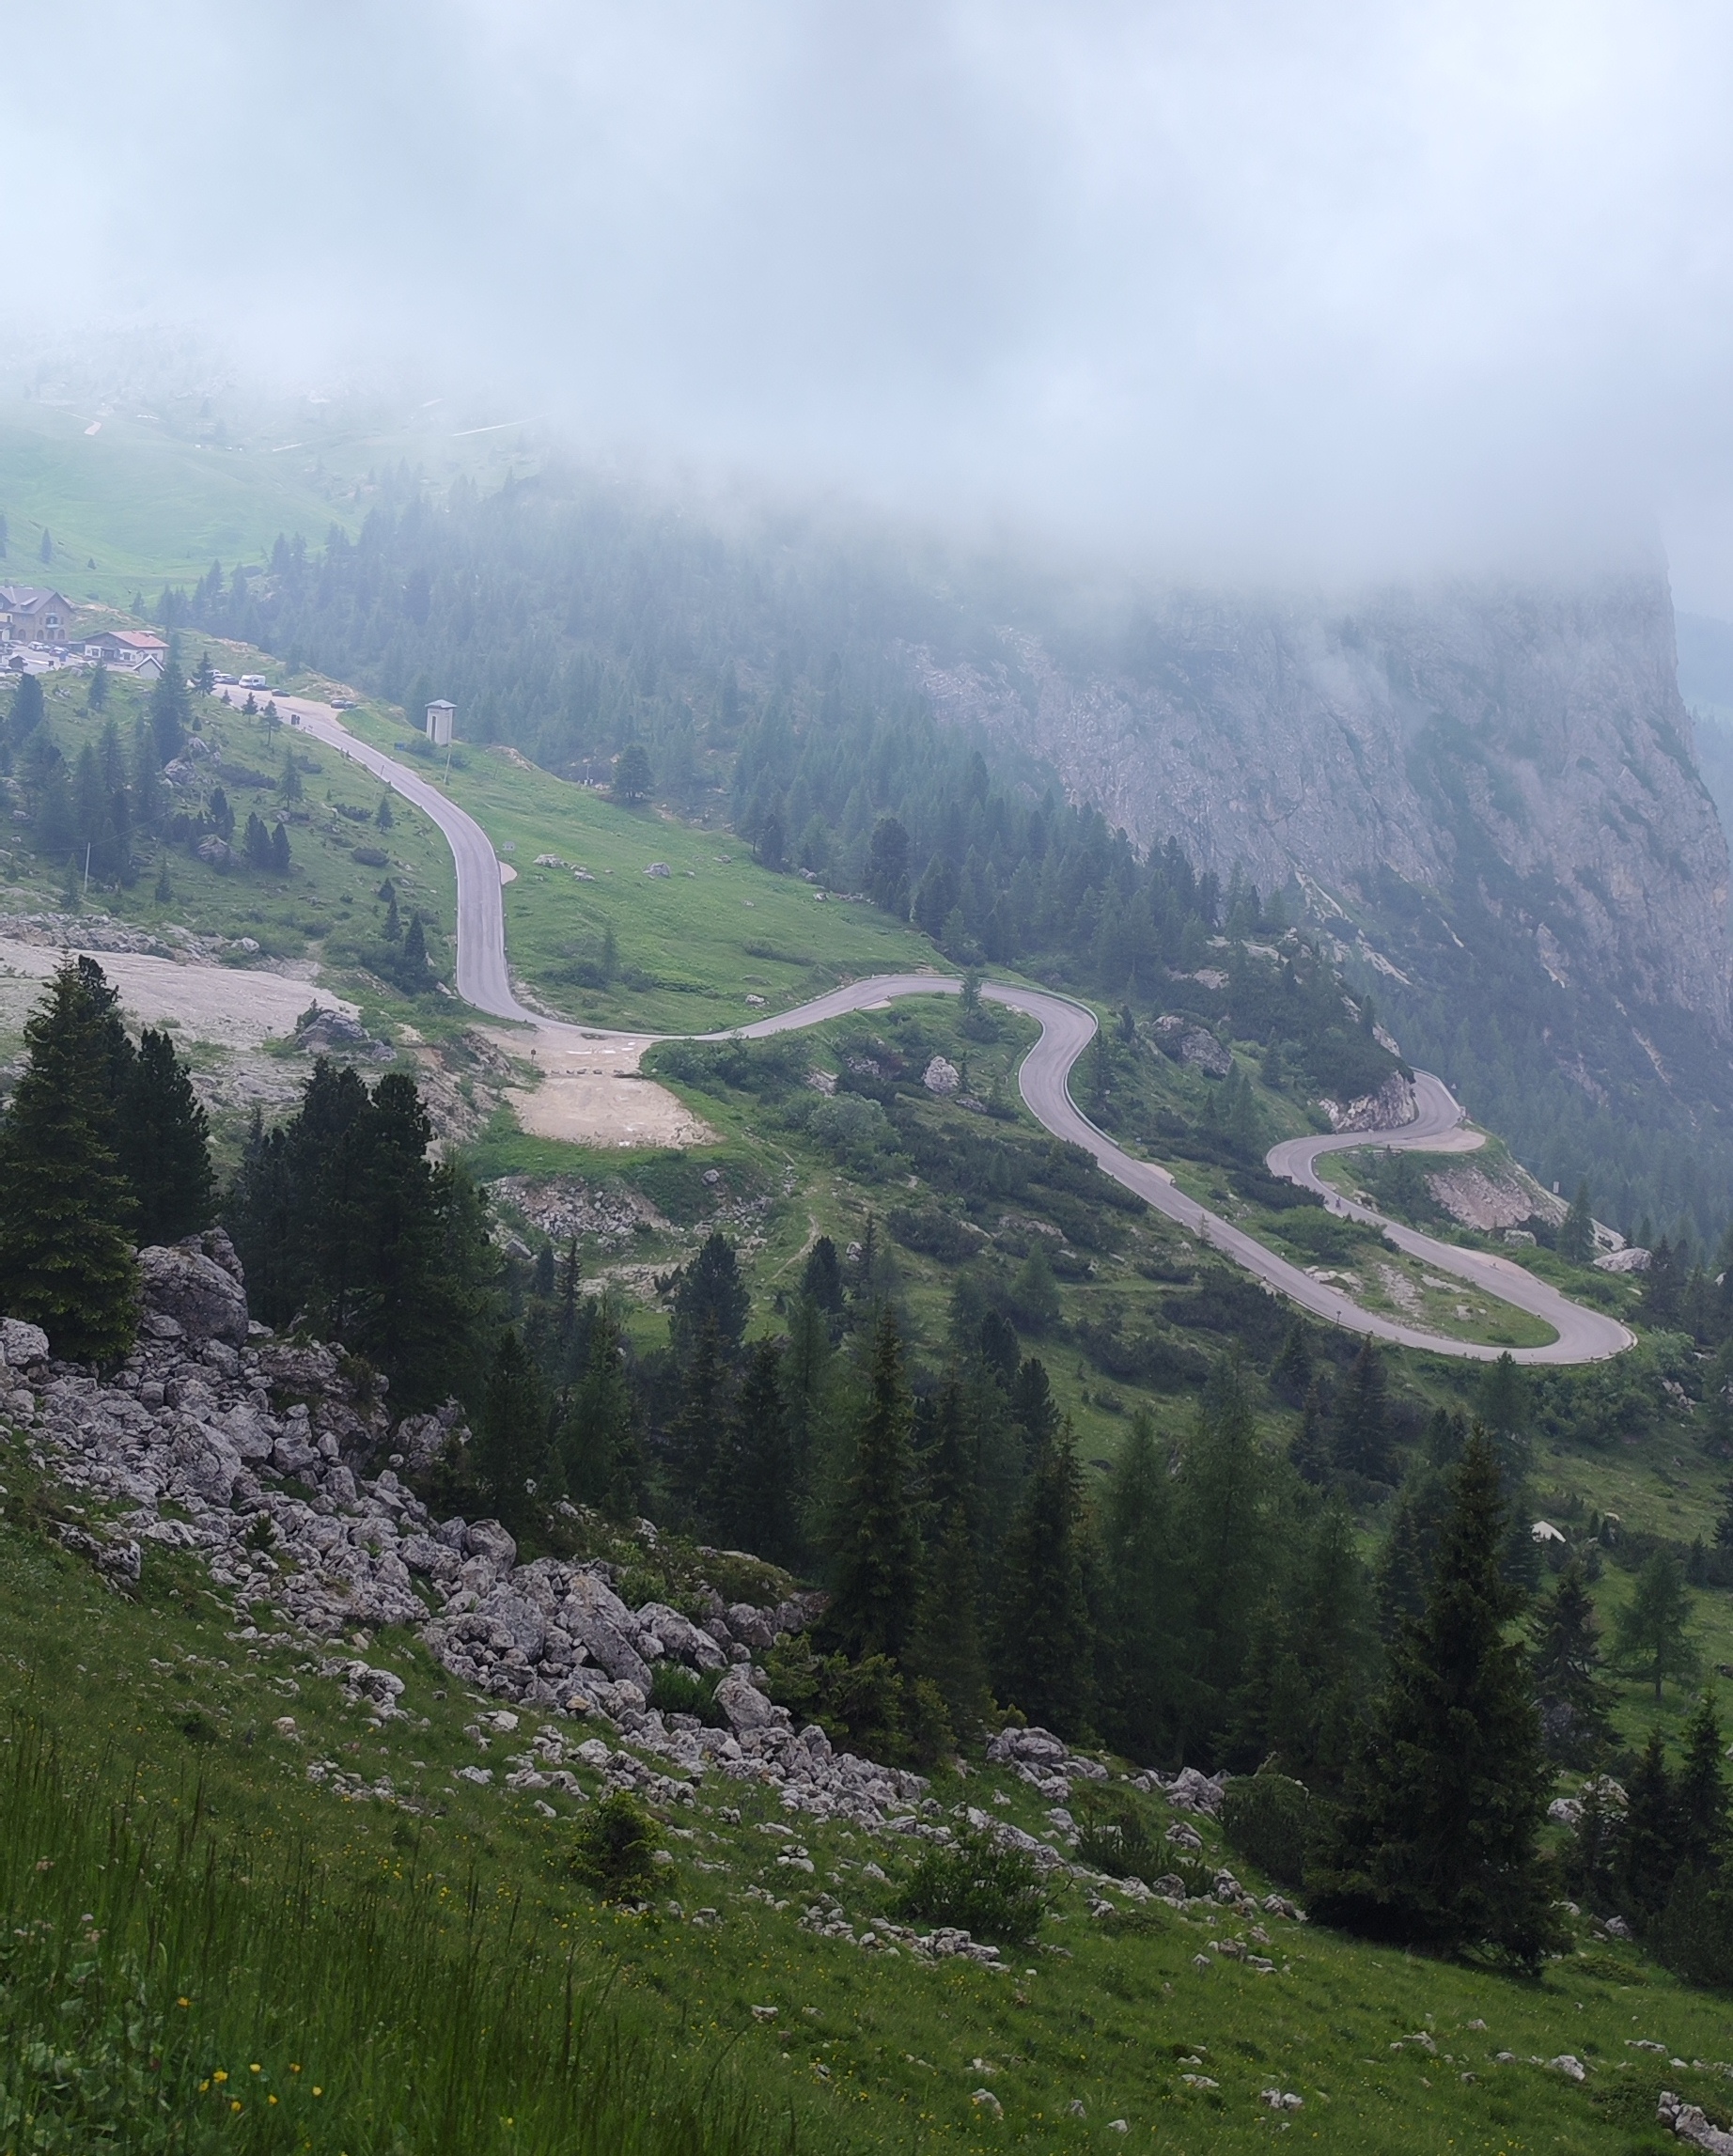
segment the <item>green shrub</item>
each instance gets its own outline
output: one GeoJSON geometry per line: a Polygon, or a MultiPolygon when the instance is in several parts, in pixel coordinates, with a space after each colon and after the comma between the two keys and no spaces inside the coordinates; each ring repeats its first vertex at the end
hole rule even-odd
{"type": "Polygon", "coordinates": [[[665,1713],[680,1713],[696,1717],[710,1726],[726,1726],[726,1717],[716,1705],[714,1695],[721,1673],[702,1673],[687,1669],[683,1665],[664,1660],[653,1664],[648,1705],[665,1713]]]}
{"type": "Polygon", "coordinates": [[[950,1844],[929,1844],[895,1906],[895,1914],[904,1918],[969,1931],[974,1936],[1008,1945],[1032,1942],[1048,1905],[1034,1862],[1024,1851],[1001,1846],[989,1833],[964,1830],[950,1844]]]}
{"type": "Polygon", "coordinates": [[[573,1837],[570,1868],[581,1881],[609,1900],[645,1899],[654,1884],[654,1823],[641,1804],[627,1791],[616,1791],[597,1802],[579,1819],[573,1837]]]}
{"type": "Polygon", "coordinates": [[[1303,1883],[1314,1820],[1314,1803],[1304,1786],[1287,1776],[1265,1770],[1250,1777],[1240,1777],[1227,1782],[1222,1815],[1225,1836],[1231,1849],[1280,1884],[1297,1889],[1303,1883]]]}
{"type": "Polygon", "coordinates": [[[929,1766],[954,1748],[955,1741],[941,1695],[929,1679],[909,1679],[890,1656],[869,1655],[853,1662],[842,1652],[819,1657],[803,1635],[768,1649],[762,1657],[772,1700],[788,1709],[797,1723],[816,1721],[832,1742],[885,1763],[929,1766]]]}
{"type": "Polygon", "coordinates": [[[1078,1862],[1115,1877],[1135,1877],[1148,1883],[1178,1868],[1176,1850],[1156,1837],[1144,1815],[1129,1798],[1118,1796],[1088,1805],[1080,1825],[1078,1862]]]}

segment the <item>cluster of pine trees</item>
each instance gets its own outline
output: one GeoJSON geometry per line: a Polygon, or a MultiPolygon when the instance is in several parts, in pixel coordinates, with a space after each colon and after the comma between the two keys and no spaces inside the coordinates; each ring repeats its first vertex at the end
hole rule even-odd
{"type": "Polygon", "coordinates": [[[215,1193],[205,1114],[167,1033],[146,1028],[135,1047],[119,1018],[117,996],[94,959],[84,956],[62,964],[25,1029],[26,1063],[0,1125],[0,1310],[43,1327],[57,1357],[106,1362],[125,1352],[135,1333],[138,1313],[135,1247],[177,1240],[209,1225],[215,1193]]]}
{"type": "MultiPolygon", "coordinates": [[[[182,756],[196,722],[178,645],[172,639],[165,669],[134,720],[130,742],[123,741],[117,721],[106,717],[96,741],[86,741],[70,762],[55,740],[39,678],[21,675],[0,730],[0,771],[14,773],[22,790],[33,843],[39,857],[66,869],[69,898],[77,901],[89,883],[110,890],[132,887],[151,852],[163,857],[158,898],[167,899],[166,848],[179,845],[195,853],[205,839],[218,837],[256,872],[286,878],[293,866],[287,825],[250,811],[236,846],[237,818],[220,783],[195,809],[180,806],[164,775],[164,767],[182,756]]],[[[89,678],[87,703],[92,713],[108,708],[107,675],[99,666],[89,678]]],[[[290,757],[286,766],[298,799],[301,785],[290,757]]]]}

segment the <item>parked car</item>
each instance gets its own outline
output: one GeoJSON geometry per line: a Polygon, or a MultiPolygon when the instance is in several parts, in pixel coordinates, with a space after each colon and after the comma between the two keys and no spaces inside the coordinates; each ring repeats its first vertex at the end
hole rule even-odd
{"type": "Polygon", "coordinates": [[[241,676],[237,684],[251,690],[265,690],[268,686],[266,679],[261,675],[252,673],[241,676]]]}

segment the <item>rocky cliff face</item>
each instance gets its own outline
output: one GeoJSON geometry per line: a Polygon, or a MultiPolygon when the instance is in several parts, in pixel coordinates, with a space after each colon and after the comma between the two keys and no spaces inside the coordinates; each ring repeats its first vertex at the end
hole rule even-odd
{"type": "Polygon", "coordinates": [[[1006,626],[969,660],[915,652],[914,666],[936,711],[1051,761],[1070,789],[1144,843],[1172,834],[1225,878],[1237,862],[1266,890],[1299,880],[1314,911],[1401,974],[1427,970],[1425,945],[1468,932],[1469,915],[1499,922],[1504,951],[1526,951],[1535,977],[1623,1006],[1644,1055],[1663,1070],[1648,1011],[1690,1017],[1691,1031],[1725,1042],[1733,1027],[1726,921],[1728,847],[1694,760],[1691,722],[1678,692],[1672,607],[1663,577],[1631,575],[1568,591],[1487,584],[1379,595],[1350,608],[1174,596],[1105,638],[1006,626]]]}

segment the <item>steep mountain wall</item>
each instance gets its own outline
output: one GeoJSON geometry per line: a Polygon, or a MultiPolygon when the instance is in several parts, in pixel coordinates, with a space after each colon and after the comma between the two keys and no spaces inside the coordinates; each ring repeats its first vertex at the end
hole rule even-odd
{"type": "Polygon", "coordinates": [[[1610,995],[1632,1008],[1688,1013],[1712,1039],[1725,1039],[1730,1026],[1726,839],[1694,765],[1690,719],[1678,691],[1671,604],[1663,579],[1631,576],[1569,592],[1483,586],[1382,595],[1348,612],[1175,597],[1105,647],[1007,626],[998,649],[960,663],[916,652],[916,671],[937,711],[1052,759],[1074,796],[1092,801],[1142,842],[1176,833],[1225,878],[1238,862],[1266,889],[1298,878],[1321,886],[1378,947],[1413,943],[1413,922],[1430,909],[1446,929],[1463,909],[1486,911],[1516,931],[1539,975],[1610,995]]]}

